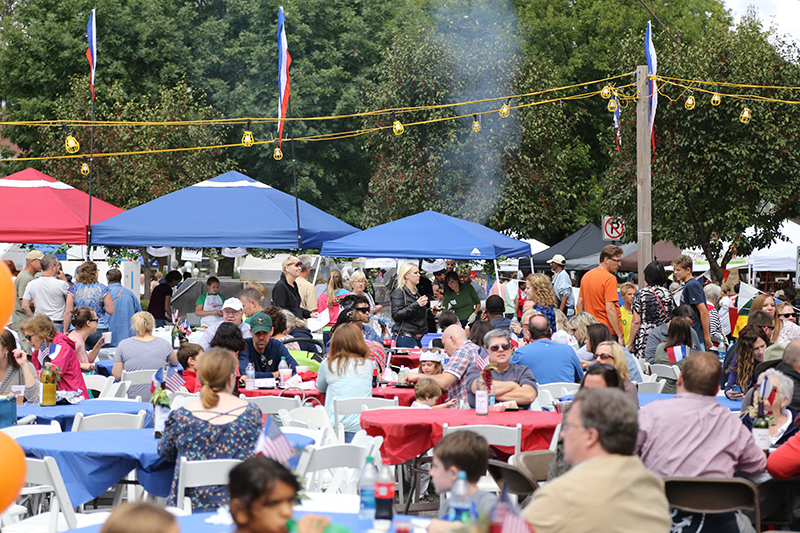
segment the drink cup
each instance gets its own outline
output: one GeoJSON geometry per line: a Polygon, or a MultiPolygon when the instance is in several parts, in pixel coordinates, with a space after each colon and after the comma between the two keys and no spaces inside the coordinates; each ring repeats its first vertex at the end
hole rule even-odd
{"type": "Polygon", "coordinates": [[[103,335],[104,343],[106,344],[110,344],[112,340],[112,333],[110,332],[104,332],[103,335]]]}
{"type": "Polygon", "coordinates": [[[296,372],[299,373],[307,372],[308,370],[308,366],[306,365],[300,365],[296,366],[296,372]]]}
{"type": "Polygon", "coordinates": [[[11,387],[11,390],[15,397],[17,405],[20,406],[23,404],[24,400],[25,386],[23,385],[16,385],[11,387]]]}

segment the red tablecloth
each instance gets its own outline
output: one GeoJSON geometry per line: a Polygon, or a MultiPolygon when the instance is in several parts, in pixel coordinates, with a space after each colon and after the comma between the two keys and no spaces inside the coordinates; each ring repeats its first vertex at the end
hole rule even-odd
{"type": "Polygon", "coordinates": [[[412,349],[407,353],[396,353],[391,356],[390,365],[398,367],[405,366],[411,369],[415,369],[419,367],[420,361],[421,349],[417,348],[416,349],[412,349]]]}
{"type": "MultiPolygon", "coordinates": [[[[547,448],[553,435],[555,428],[561,421],[561,415],[557,413],[534,411],[516,411],[479,415],[473,410],[444,409],[386,410],[374,410],[362,412],[360,420],[361,426],[370,436],[383,436],[382,457],[391,464],[399,464],[418,456],[434,446],[442,438],[444,422],[454,426],[488,424],[514,427],[518,423],[522,424],[522,451],[528,451],[547,448]]],[[[514,453],[511,448],[499,448],[507,453],[514,453]]]]}
{"type": "MultiPolygon", "coordinates": [[[[413,402],[415,398],[415,389],[399,388],[388,386],[384,387],[373,388],[373,397],[380,398],[399,398],[399,405],[404,406],[410,406],[413,402]]],[[[251,391],[240,389],[240,393],[248,397],[269,396],[279,396],[282,390],[277,388],[275,389],[257,389],[251,391]]],[[[305,399],[314,398],[324,405],[325,401],[325,394],[315,388],[305,391],[305,399]]],[[[301,396],[302,394],[298,389],[289,389],[283,392],[283,396],[301,396]]]]}

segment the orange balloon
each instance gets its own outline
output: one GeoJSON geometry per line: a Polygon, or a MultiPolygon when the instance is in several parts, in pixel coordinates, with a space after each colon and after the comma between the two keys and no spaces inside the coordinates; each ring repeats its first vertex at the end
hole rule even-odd
{"type": "Polygon", "coordinates": [[[2,262],[0,262],[0,327],[6,325],[13,311],[16,298],[16,290],[7,266],[2,262]]]}
{"type": "Polygon", "coordinates": [[[10,437],[4,433],[0,433],[0,472],[3,472],[0,476],[0,513],[6,510],[17,498],[24,484],[26,472],[25,454],[21,447],[10,437]]]}

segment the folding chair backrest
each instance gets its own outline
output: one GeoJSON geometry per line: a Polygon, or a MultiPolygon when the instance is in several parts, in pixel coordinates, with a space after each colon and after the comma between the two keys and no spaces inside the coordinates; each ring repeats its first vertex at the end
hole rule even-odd
{"type": "Polygon", "coordinates": [[[205,486],[218,485],[228,485],[230,470],[243,461],[236,459],[220,459],[189,461],[185,457],[181,457],[179,465],[179,477],[177,491],[177,506],[187,511],[192,512],[190,500],[185,495],[185,489],[205,486]]]}
{"type": "Polygon", "coordinates": [[[680,368],[676,365],[657,364],[653,364],[651,367],[651,373],[656,375],[660,378],[664,378],[677,380],[680,376],[681,372],[680,368]]]}
{"type": "Polygon", "coordinates": [[[369,451],[367,447],[354,444],[336,444],[322,447],[312,446],[307,447],[301,459],[297,469],[298,477],[307,479],[307,490],[311,492],[322,492],[354,494],[357,492],[357,483],[352,483],[352,478],[358,479],[358,475],[363,468],[369,451]],[[333,478],[327,487],[323,487],[323,475],[328,472],[333,478]]]}
{"type": "Polygon", "coordinates": [[[112,384],[106,397],[127,398],[127,392],[131,384],[130,380],[112,383],[112,384]]]}
{"type": "Polygon", "coordinates": [[[14,439],[26,436],[58,433],[62,432],[62,428],[58,422],[54,420],[50,424],[44,425],[36,425],[36,424],[12,426],[0,429],[0,432],[4,433],[14,439]]]}
{"type": "Polygon", "coordinates": [[[77,527],[77,521],[74,510],[61,474],[54,457],[46,457],[42,459],[26,458],[26,483],[52,487],[55,497],[51,503],[50,512],[50,526],[49,531],[54,532],[58,530],[59,511],[63,513],[68,529],[73,529],[77,527]]]}
{"type": "Polygon", "coordinates": [[[748,480],[741,478],[666,478],[665,483],[665,492],[670,506],[689,512],[704,513],[717,513],[730,512],[741,509],[753,512],[756,526],[756,530],[760,532],[760,514],[758,490],[754,484],[748,480]]]}
{"type": "Polygon", "coordinates": [[[108,394],[114,381],[114,378],[109,376],[102,376],[95,374],[84,375],[84,379],[87,389],[98,392],[96,398],[101,398],[108,394]]]}
{"type": "Polygon", "coordinates": [[[77,413],[74,419],[72,427],[72,432],[79,431],[101,430],[118,429],[143,429],[147,412],[141,409],[137,414],[115,413],[105,413],[88,416],[84,416],[83,413],[77,413]]]}
{"type": "Polygon", "coordinates": [[[301,398],[297,396],[288,396],[286,397],[272,396],[246,397],[244,394],[240,394],[240,398],[245,400],[259,407],[263,414],[278,414],[282,408],[289,411],[302,407],[301,398]]]}
{"type": "Polygon", "coordinates": [[[536,481],[525,469],[500,461],[494,459],[490,459],[488,469],[492,477],[499,486],[505,489],[512,494],[523,496],[531,494],[538,489],[538,485],[536,481]]]}
{"type": "Polygon", "coordinates": [[[556,400],[568,394],[572,394],[576,393],[580,386],[579,384],[567,382],[554,382],[550,383],[537,385],[540,395],[543,390],[549,392],[553,399],[556,400]]]}
{"type": "Polygon", "coordinates": [[[285,425],[290,423],[290,421],[297,421],[306,424],[310,421],[314,423],[317,428],[327,427],[326,438],[329,444],[338,443],[338,438],[325,408],[321,406],[313,407],[301,407],[288,411],[282,409],[278,412],[281,420],[285,425]]]}
{"type": "Polygon", "coordinates": [[[661,379],[657,381],[645,381],[637,383],[638,392],[643,393],[652,393],[661,394],[666,384],[666,379],[661,379]]]}
{"type": "Polygon", "coordinates": [[[130,381],[130,385],[144,385],[152,383],[153,377],[158,370],[151,370],[127,371],[123,370],[121,378],[121,381],[130,381]]]}
{"type": "Polygon", "coordinates": [[[472,431],[484,437],[489,445],[514,447],[514,453],[518,455],[521,451],[522,425],[517,423],[516,427],[511,427],[492,425],[474,425],[450,427],[446,422],[443,426],[443,437],[456,431],[472,431]]]}
{"type": "Polygon", "coordinates": [[[180,408],[198,399],[198,397],[193,395],[186,396],[184,395],[174,397],[171,401],[170,406],[171,410],[175,410],[180,408]]]}
{"type": "Polygon", "coordinates": [[[378,409],[385,407],[399,407],[399,399],[396,397],[391,399],[383,398],[370,398],[334,399],[334,415],[335,427],[340,442],[344,442],[344,428],[340,421],[340,417],[350,415],[355,415],[360,414],[363,410],[378,409]]]}
{"type": "MultiPolygon", "coordinates": [[[[314,445],[320,446],[324,445],[327,431],[327,428],[315,429],[311,429],[307,427],[291,426],[283,426],[281,429],[284,434],[292,434],[305,436],[314,439],[314,445]]],[[[302,424],[297,421],[292,421],[296,424],[302,424]]]]}

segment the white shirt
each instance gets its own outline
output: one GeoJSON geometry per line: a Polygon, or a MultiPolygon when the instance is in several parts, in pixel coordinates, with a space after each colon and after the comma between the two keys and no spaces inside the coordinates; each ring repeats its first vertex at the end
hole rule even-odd
{"type": "Polygon", "coordinates": [[[731,298],[726,295],[719,300],[718,305],[719,306],[718,313],[720,320],[723,334],[727,336],[731,334],[731,325],[729,315],[729,309],[733,306],[733,302],[731,298]]]}
{"type": "Polygon", "coordinates": [[[66,299],[69,287],[67,282],[55,277],[48,276],[48,277],[43,276],[30,282],[26,288],[23,298],[24,299],[34,302],[35,308],[35,314],[45,314],[53,321],[63,321],[66,304],[66,299]]]}

